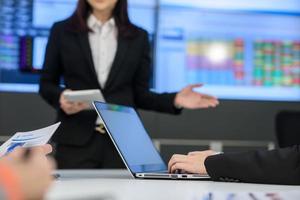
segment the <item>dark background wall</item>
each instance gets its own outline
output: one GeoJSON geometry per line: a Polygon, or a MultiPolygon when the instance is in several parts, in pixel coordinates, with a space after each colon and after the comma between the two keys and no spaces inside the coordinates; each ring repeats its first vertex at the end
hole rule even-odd
{"type": "MultiPolygon", "coordinates": [[[[140,111],[145,126],[152,138],[183,139],[213,140],[236,140],[249,141],[275,141],[275,125],[274,120],[277,113],[282,110],[300,110],[300,103],[274,102],[238,101],[229,101],[221,100],[220,106],[215,109],[190,111],[185,109],[182,114],[177,116],[146,111],[140,111]]],[[[0,95],[0,136],[8,136],[18,131],[29,131],[49,125],[55,121],[55,110],[45,103],[37,93],[2,93],[0,95]]],[[[171,155],[175,153],[186,153],[191,151],[208,149],[208,144],[197,145],[162,145],[160,150],[164,160],[168,161],[171,155]]],[[[251,150],[256,149],[267,149],[267,146],[250,146],[240,146],[242,147],[231,146],[223,147],[223,151],[227,152],[251,150]]]]}
{"type": "MultiPolygon", "coordinates": [[[[183,111],[182,115],[177,116],[141,111],[141,114],[146,127],[153,138],[173,138],[196,139],[240,140],[261,140],[265,141],[274,139],[274,119],[276,114],[281,110],[300,110],[300,103],[269,102],[241,101],[227,101],[223,100],[219,107],[215,109],[190,111],[188,110],[183,111]]],[[[10,135],[18,131],[24,131],[39,128],[51,124],[55,118],[55,111],[42,100],[38,94],[32,93],[0,93],[0,135],[10,135]]]]}

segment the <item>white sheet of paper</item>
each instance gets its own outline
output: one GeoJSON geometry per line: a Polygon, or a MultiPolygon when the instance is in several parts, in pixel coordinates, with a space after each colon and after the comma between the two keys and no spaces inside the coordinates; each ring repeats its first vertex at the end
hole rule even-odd
{"type": "MultiPolygon", "coordinates": [[[[89,104],[89,108],[86,110],[93,110],[93,105],[91,104],[95,101],[105,102],[105,100],[101,90],[97,89],[91,89],[87,90],[80,90],[64,91],[64,96],[68,101],[75,102],[84,102],[89,104]]],[[[98,117],[97,122],[99,119],[98,117]]]]}
{"type": "Polygon", "coordinates": [[[47,127],[36,130],[25,132],[18,132],[16,133],[8,140],[2,145],[0,147],[0,157],[12,151],[14,148],[19,147],[31,147],[43,145],[47,143],[60,125],[62,123],[60,122],[57,123],[47,127]]]}
{"type": "Polygon", "coordinates": [[[96,89],[93,89],[89,90],[80,90],[66,91],[63,93],[66,99],[70,101],[77,102],[85,102],[91,104],[92,104],[93,101],[98,101],[105,102],[104,96],[103,95],[101,91],[102,90],[96,89]]]}

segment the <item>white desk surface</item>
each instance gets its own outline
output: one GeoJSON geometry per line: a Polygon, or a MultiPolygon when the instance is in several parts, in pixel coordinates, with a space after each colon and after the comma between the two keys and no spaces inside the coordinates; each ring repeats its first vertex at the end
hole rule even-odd
{"type": "Polygon", "coordinates": [[[191,181],[169,180],[140,180],[131,178],[130,174],[125,170],[87,170],[83,171],[79,170],[59,170],[58,173],[61,174],[61,178],[54,182],[47,195],[46,199],[69,199],[75,200],[82,199],[86,200],[91,199],[102,199],[99,197],[105,197],[104,200],[188,200],[195,200],[202,199],[198,196],[206,192],[289,192],[300,191],[300,186],[291,186],[271,185],[236,183],[227,183],[207,181],[191,181]]]}

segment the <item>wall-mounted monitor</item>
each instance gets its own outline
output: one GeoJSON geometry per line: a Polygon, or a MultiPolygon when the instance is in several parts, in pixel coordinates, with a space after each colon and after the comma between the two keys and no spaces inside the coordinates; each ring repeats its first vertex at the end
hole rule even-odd
{"type": "MultiPolygon", "coordinates": [[[[154,66],[153,89],[159,92],[169,92],[178,91],[187,84],[196,83],[206,84],[200,91],[215,95],[222,99],[247,100],[300,101],[300,0],[248,0],[244,1],[238,0],[203,0],[199,1],[191,0],[128,0],[129,16],[132,22],[146,29],[149,33],[154,53],[153,59],[154,66]]],[[[28,91],[28,85],[32,85],[36,92],[39,78],[38,72],[42,69],[43,61],[50,28],[55,21],[63,20],[72,14],[76,6],[77,0],[8,0],[0,2],[0,90],[10,91],[14,88],[20,90],[19,84],[25,84],[22,91],[28,91]]]]}
{"type": "MultiPolygon", "coordinates": [[[[20,92],[32,91],[36,92],[38,87],[39,73],[42,68],[44,60],[46,46],[48,41],[49,31],[54,22],[68,18],[74,11],[78,0],[10,0],[8,1],[0,1],[0,91],[22,91],[20,92]]],[[[155,17],[157,14],[157,5],[156,0],[139,1],[135,0],[128,0],[129,12],[129,16],[133,23],[146,29],[150,34],[150,38],[152,42],[156,31],[155,17]]]]}
{"type": "Polygon", "coordinates": [[[214,1],[204,0],[200,1],[184,0],[161,0],[158,28],[155,83],[157,92],[170,92],[179,90],[188,84],[201,83],[205,85],[200,91],[214,95],[222,99],[255,100],[286,101],[300,101],[300,1],[291,0],[269,3],[276,0],[265,0],[243,1],[234,0],[222,1],[218,0],[214,1]]]}

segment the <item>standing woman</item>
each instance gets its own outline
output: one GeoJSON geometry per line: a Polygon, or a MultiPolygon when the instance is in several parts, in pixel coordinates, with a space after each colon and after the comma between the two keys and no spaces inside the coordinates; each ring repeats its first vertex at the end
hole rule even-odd
{"type": "Polygon", "coordinates": [[[149,80],[151,76],[148,35],[146,31],[134,25],[129,21],[127,9],[127,0],[79,0],[76,10],[70,18],[54,24],[51,30],[47,47],[43,70],[40,82],[40,95],[57,110],[57,119],[63,123],[52,139],[56,144],[56,152],[55,156],[59,168],[115,168],[124,167],[122,162],[107,134],[95,128],[97,116],[96,112],[87,109],[88,105],[81,102],[70,102],[65,99],[63,93],[68,90],[100,89],[108,103],[132,106],[138,108],[176,114],[181,112],[179,108],[188,108],[192,109],[214,107],[219,103],[215,98],[197,93],[191,89],[200,85],[192,85],[185,88],[180,93],[171,93],[157,94],[149,91],[149,80]],[[64,82],[64,87],[60,86],[61,77],[64,82]]]}

